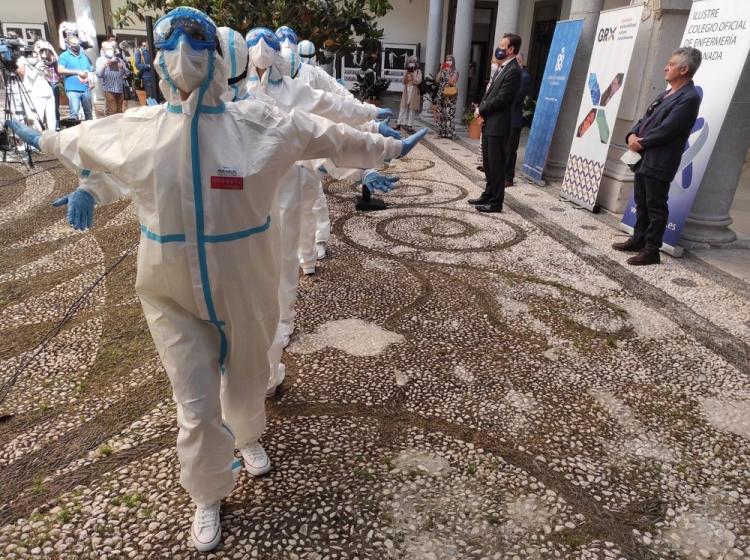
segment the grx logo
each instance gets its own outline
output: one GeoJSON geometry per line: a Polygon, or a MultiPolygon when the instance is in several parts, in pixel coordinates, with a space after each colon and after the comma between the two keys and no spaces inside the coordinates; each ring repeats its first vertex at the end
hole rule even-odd
{"type": "Polygon", "coordinates": [[[615,36],[617,27],[610,28],[602,28],[599,32],[597,37],[597,41],[600,42],[612,41],[615,40],[615,36]]]}
{"type": "Polygon", "coordinates": [[[588,81],[588,86],[590,93],[593,107],[587,114],[579,126],[575,135],[580,138],[590,129],[595,121],[599,132],[600,141],[605,144],[609,142],[610,132],[606,117],[606,113],[604,108],[620,89],[624,80],[624,73],[618,73],[613,79],[602,95],[601,93],[597,77],[595,73],[590,73],[588,81]]]}

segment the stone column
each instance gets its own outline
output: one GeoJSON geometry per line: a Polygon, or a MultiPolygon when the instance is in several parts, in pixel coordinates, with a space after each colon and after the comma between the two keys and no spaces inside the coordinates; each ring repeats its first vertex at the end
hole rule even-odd
{"type": "MultiPolygon", "coordinates": [[[[494,41],[492,45],[491,51],[494,52],[494,48],[499,44],[501,38],[504,33],[518,33],[518,20],[520,8],[520,0],[498,0],[498,5],[494,37],[494,41]]],[[[525,43],[530,39],[525,37],[522,47],[528,51],[528,44],[525,43]]]]}
{"type": "Polygon", "coordinates": [[[586,85],[587,72],[594,41],[600,11],[603,9],[604,0],[572,0],[569,19],[584,19],[584,24],[562,104],[544,172],[545,176],[555,179],[559,179],[563,177],[569,154],[582,94],[583,90],[586,85]]]}
{"type": "Polygon", "coordinates": [[[429,7],[427,37],[425,60],[425,76],[432,74],[437,74],[441,58],[442,27],[443,17],[443,8],[444,0],[429,0],[429,7]]]}
{"type": "Polygon", "coordinates": [[[459,72],[458,91],[456,106],[456,122],[460,124],[462,118],[466,103],[468,84],[468,76],[474,16],[474,0],[457,0],[453,47],[453,54],[455,58],[456,68],[459,72]]]}
{"type": "MultiPolygon", "coordinates": [[[[444,0],[430,0],[429,5],[427,37],[425,60],[425,69],[423,79],[430,75],[437,75],[438,70],[441,60],[442,29],[444,0]]],[[[423,117],[431,116],[431,102],[426,99],[423,104],[423,117]]]]}
{"type": "Polygon", "coordinates": [[[738,237],[729,227],[733,223],[729,213],[737,188],[750,142],[750,67],[750,57],[745,64],[702,181],[700,189],[697,195],[683,231],[682,238],[688,244],[724,244],[734,242],[738,237]]]}

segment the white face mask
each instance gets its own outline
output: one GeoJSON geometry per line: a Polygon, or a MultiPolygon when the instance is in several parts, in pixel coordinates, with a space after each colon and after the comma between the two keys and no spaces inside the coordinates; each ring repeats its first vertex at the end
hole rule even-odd
{"type": "Polygon", "coordinates": [[[194,51],[185,40],[180,40],[177,49],[168,51],[160,50],[159,61],[156,65],[156,69],[160,76],[182,91],[188,93],[198,89],[208,77],[209,55],[209,50],[194,51]],[[162,66],[162,60],[168,75],[164,76],[164,70],[162,66]]]}
{"type": "Polygon", "coordinates": [[[258,41],[258,43],[249,49],[249,56],[250,64],[256,68],[263,69],[269,68],[274,63],[277,52],[262,39],[258,41]]]}
{"type": "Polygon", "coordinates": [[[103,53],[106,58],[112,58],[114,55],[114,51],[110,49],[106,49],[108,50],[104,50],[103,53]]]}
{"type": "Polygon", "coordinates": [[[27,60],[30,65],[35,66],[39,63],[40,59],[36,56],[32,56],[27,59],[27,60]]]}

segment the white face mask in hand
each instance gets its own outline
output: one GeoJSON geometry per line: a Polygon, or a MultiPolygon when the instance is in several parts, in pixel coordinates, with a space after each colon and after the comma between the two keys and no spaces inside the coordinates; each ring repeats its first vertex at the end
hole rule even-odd
{"type": "Polygon", "coordinates": [[[186,41],[180,40],[177,49],[169,51],[161,50],[156,68],[157,72],[171,85],[184,92],[189,93],[199,88],[208,76],[209,54],[208,50],[197,51],[191,48],[186,41]],[[164,75],[164,66],[168,75],[164,75]]]}

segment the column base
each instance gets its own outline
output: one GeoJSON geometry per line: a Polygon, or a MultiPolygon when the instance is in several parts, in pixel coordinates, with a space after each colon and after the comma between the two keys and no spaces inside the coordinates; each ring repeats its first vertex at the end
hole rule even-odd
{"type": "Polygon", "coordinates": [[[688,218],[682,233],[681,242],[682,246],[709,245],[723,245],[731,243],[737,240],[737,234],[729,228],[732,222],[730,216],[723,219],[712,220],[688,218]]]}
{"type": "Polygon", "coordinates": [[[543,177],[553,180],[562,180],[564,176],[567,164],[567,160],[564,162],[559,162],[551,160],[548,160],[545,165],[543,172],[543,177]]]}

